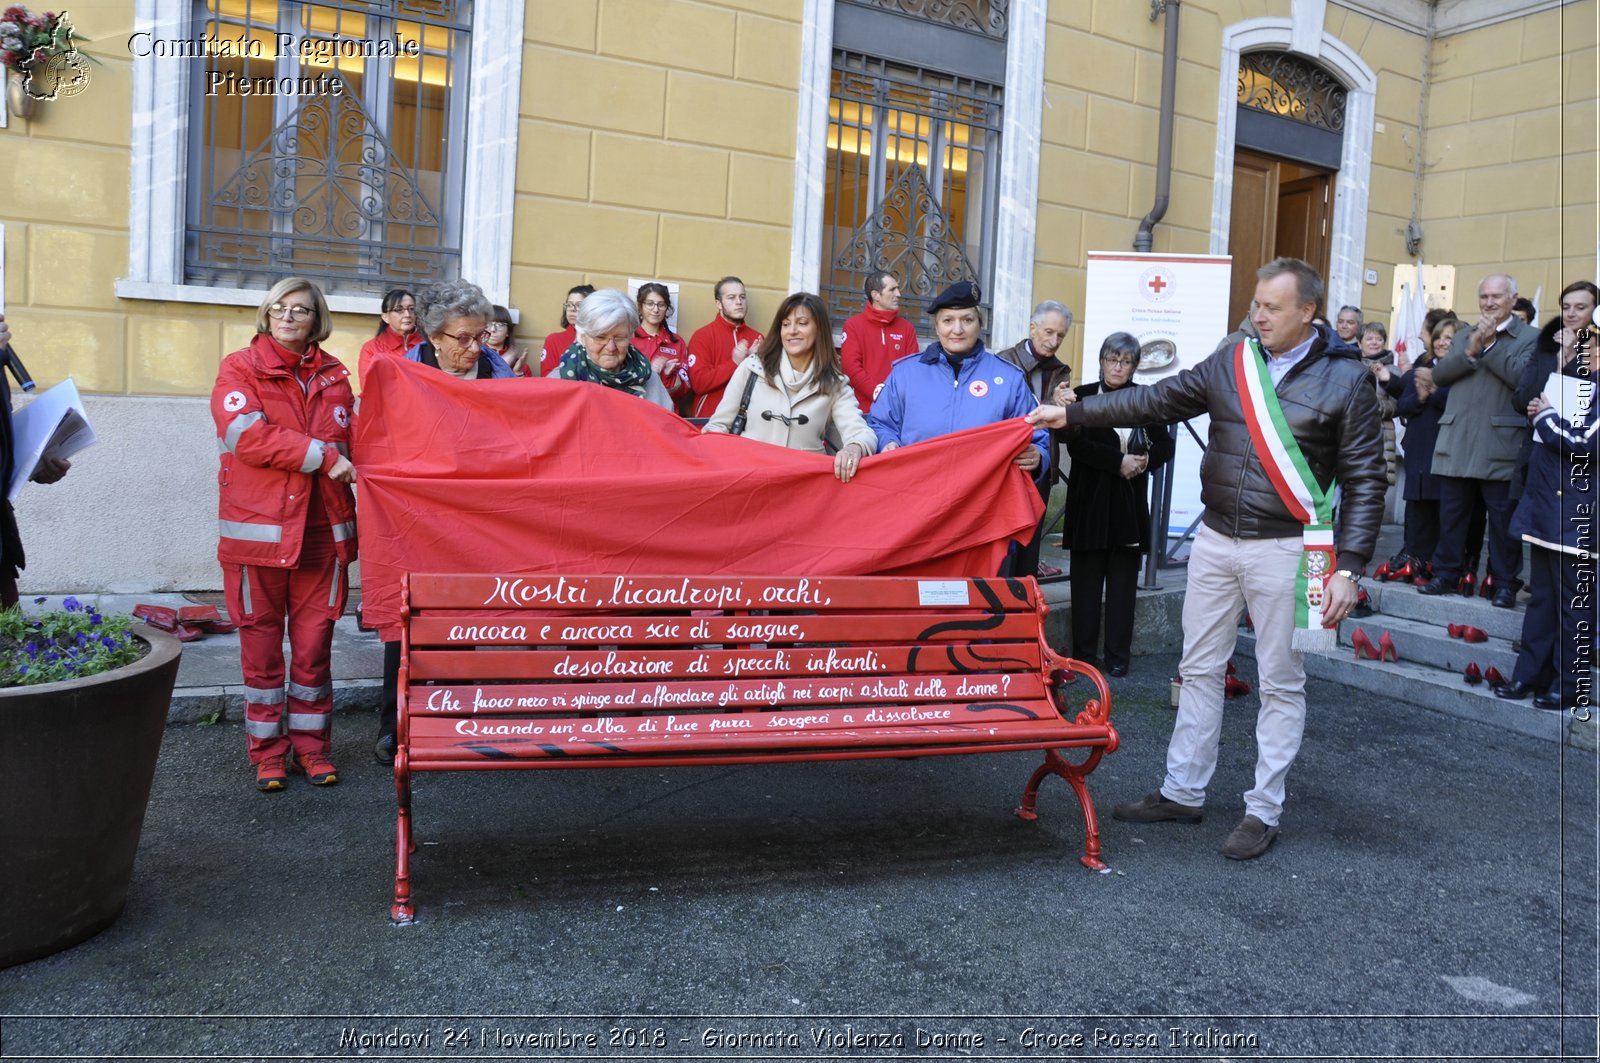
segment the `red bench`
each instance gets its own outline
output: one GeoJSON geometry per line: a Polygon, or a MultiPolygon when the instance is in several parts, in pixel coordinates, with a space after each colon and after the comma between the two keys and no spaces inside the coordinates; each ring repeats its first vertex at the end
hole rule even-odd
{"type": "Polygon", "coordinates": [[[1098,824],[1084,779],[1118,743],[1105,680],[1096,670],[1053,653],[1044,638],[1045,606],[1034,579],[817,578],[410,575],[404,583],[396,785],[399,804],[394,921],[413,920],[411,776],[415,772],[762,763],[1043,750],[1044,760],[1026,784],[1017,815],[1032,821],[1038,787],[1048,773],[1063,777],[1078,797],[1086,830],[1083,864],[1100,871],[1098,824]],[[1066,687],[1082,675],[1093,685],[1076,715],[1066,704],[1066,687]],[[1088,750],[1079,764],[1061,755],[1066,747],[1088,750]]]}

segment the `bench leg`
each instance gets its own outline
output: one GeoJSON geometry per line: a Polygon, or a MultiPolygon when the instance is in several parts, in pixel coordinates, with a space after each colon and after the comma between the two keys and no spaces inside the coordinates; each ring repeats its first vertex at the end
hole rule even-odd
{"type": "Polygon", "coordinates": [[[1100,858],[1100,839],[1095,811],[1084,780],[1097,764],[1102,751],[1097,748],[1082,765],[1074,765],[1054,749],[1045,750],[1045,761],[1034,771],[1025,788],[1021,803],[1014,813],[1020,818],[1031,822],[1037,819],[1036,806],[1038,788],[1045,777],[1052,774],[1062,777],[1072,788],[1078,800],[1083,814],[1086,834],[1084,855],[1079,861],[1092,870],[1104,871],[1109,869],[1100,858]]]}
{"type": "Polygon", "coordinates": [[[396,855],[395,893],[394,903],[391,909],[391,920],[396,925],[411,925],[415,919],[415,908],[411,901],[409,858],[416,848],[412,839],[411,804],[411,792],[408,766],[404,763],[405,751],[400,751],[396,758],[395,775],[398,805],[396,855]]]}

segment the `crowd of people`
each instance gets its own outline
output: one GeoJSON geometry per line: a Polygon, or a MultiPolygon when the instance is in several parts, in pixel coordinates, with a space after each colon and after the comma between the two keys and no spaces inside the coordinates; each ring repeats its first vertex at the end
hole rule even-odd
{"type": "MultiPolygon", "coordinates": [[[[748,292],[735,275],[713,286],[714,317],[686,341],[667,324],[674,306],[667,286],[648,282],[634,294],[575,285],[540,353],[540,375],[612,388],[698,420],[705,430],[830,456],[833,476],[848,485],[875,455],[966,428],[1025,416],[1036,428],[1012,460],[1047,500],[1064,452],[1070,465],[1063,542],[1072,557],[1072,656],[1124,676],[1130,666],[1136,572],[1151,543],[1148,474],[1173,457],[1172,424],[1207,412],[1211,436],[1202,476],[1203,523],[1189,561],[1180,706],[1162,788],[1115,811],[1136,821],[1199,819],[1216,757],[1224,672],[1242,616],[1254,617],[1261,692],[1257,786],[1245,795],[1247,814],[1222,850],[1236,860],[1261,855],[1276,837],[1287,771],[1297,751],[1305,715],[1303,650],[1321,644],[1357,602],[1357,585],[1374,551],[1388,489],[1404,476],[1405,541],[1376,576],[1416,582],[1419,594],[1471,592],[1482,541],[1490,548],[1482,587],[1498,607],[1516,606],[1524,540],[1534,544],[1534,576],[1517,673],[1497,693],[1552,708],[1574,704],[1581,676],[1570,642],[1576,586],[1592,578],[1592,548],[1563,517],[1578,494],[1592,506],[1596,416],[1550,394],[1555,376],[1585,378],[1597,367],[1590,331],[1598,291],[1585,280],[1561,292],[1561,316],[1537,331],[1513,313],[1515,282],[1497,273],[1481,283],[1477,324],[1434,311],[1415,359],[1396,358],[1383,327],[1349,306],[1323,321],[1321,279],[1306,263],[1282,258],[1261,269],[1249,319],[1208,358],[1150,386],[1134,383],[1142,348],[1135,335],[1116,331],[1100,343],[1097,380],[1073,388],[1070,368],[1058,355],[1073,316],[1059,301],[1040,302],[1022,341],[994,352],[985,346],[980,292],[969,281],[951,285],[927,306],[934,336],[924,347],[900,309],[899,279],[881,271],[866,278],[863,309],[836,331],[821,297],[800,291],[782,300],[764,336],[747,320],[748,292]]],[[[281,789],[290,759],[319,784],[338,781],[326,754],[331,693],[327,648],[354,548],[353,469],[347,455],[354,396],[344,367],[321,348],[331,322],[315,284],[292,278],[275,286],[261,305],[252,345],[225,358],[212,401],[223,451],[221,547],[230,610],[241,625],[250,759],[261,790],[281,789]],[[281,641],[286,629],[293,649],[286,687],[281,641]]],[[[363,372],[379,358],[402,358],[468,380],[533,375],[530,357],[512,341],[510,315],[466,280],[385,294],[378,333],[359,353],[363,372]]],[[[398,645],[386,646],[386,706],[376,753],[392,759],[398,645]]],[[[1036,572],[1043,521],[1028,543],[1013,543],[1010,572],[1036,572]]]]}

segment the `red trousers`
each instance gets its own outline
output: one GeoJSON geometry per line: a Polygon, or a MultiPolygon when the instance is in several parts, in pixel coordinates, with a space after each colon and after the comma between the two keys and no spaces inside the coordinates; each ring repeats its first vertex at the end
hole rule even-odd
{"type": "Polygon", "coordinates": [[[290,752],[327,754],[331,736],[331,642],[334,624],[344,609],[348,591],[346,570],[337,559],[330,530],[307,535],[297,568],[289,569],[224,564],[226,602],[230,617],[240,624],[241,661],[244,681],[247,751],[251,764],[290,752]],[[284,634],[286,623],[290,646],[289,679],[285,688],[284,634]]]}

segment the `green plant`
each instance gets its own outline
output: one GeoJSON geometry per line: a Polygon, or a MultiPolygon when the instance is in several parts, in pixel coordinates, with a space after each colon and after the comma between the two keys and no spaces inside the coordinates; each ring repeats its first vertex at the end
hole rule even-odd
{"type": "MultiPolygon", "coordinates": [[[[61,609],[27,615],[17,606],[0,612],[0,687],[22,686],[92,676],[136,661],[147,653],[147,645],[133,636],[134,621],[128,616],[104,616],[96,608],[70,596],[63,599],[61,609]]],[[[49,599],[38,596],[34,604],[44,604],[49,599]]]]}

